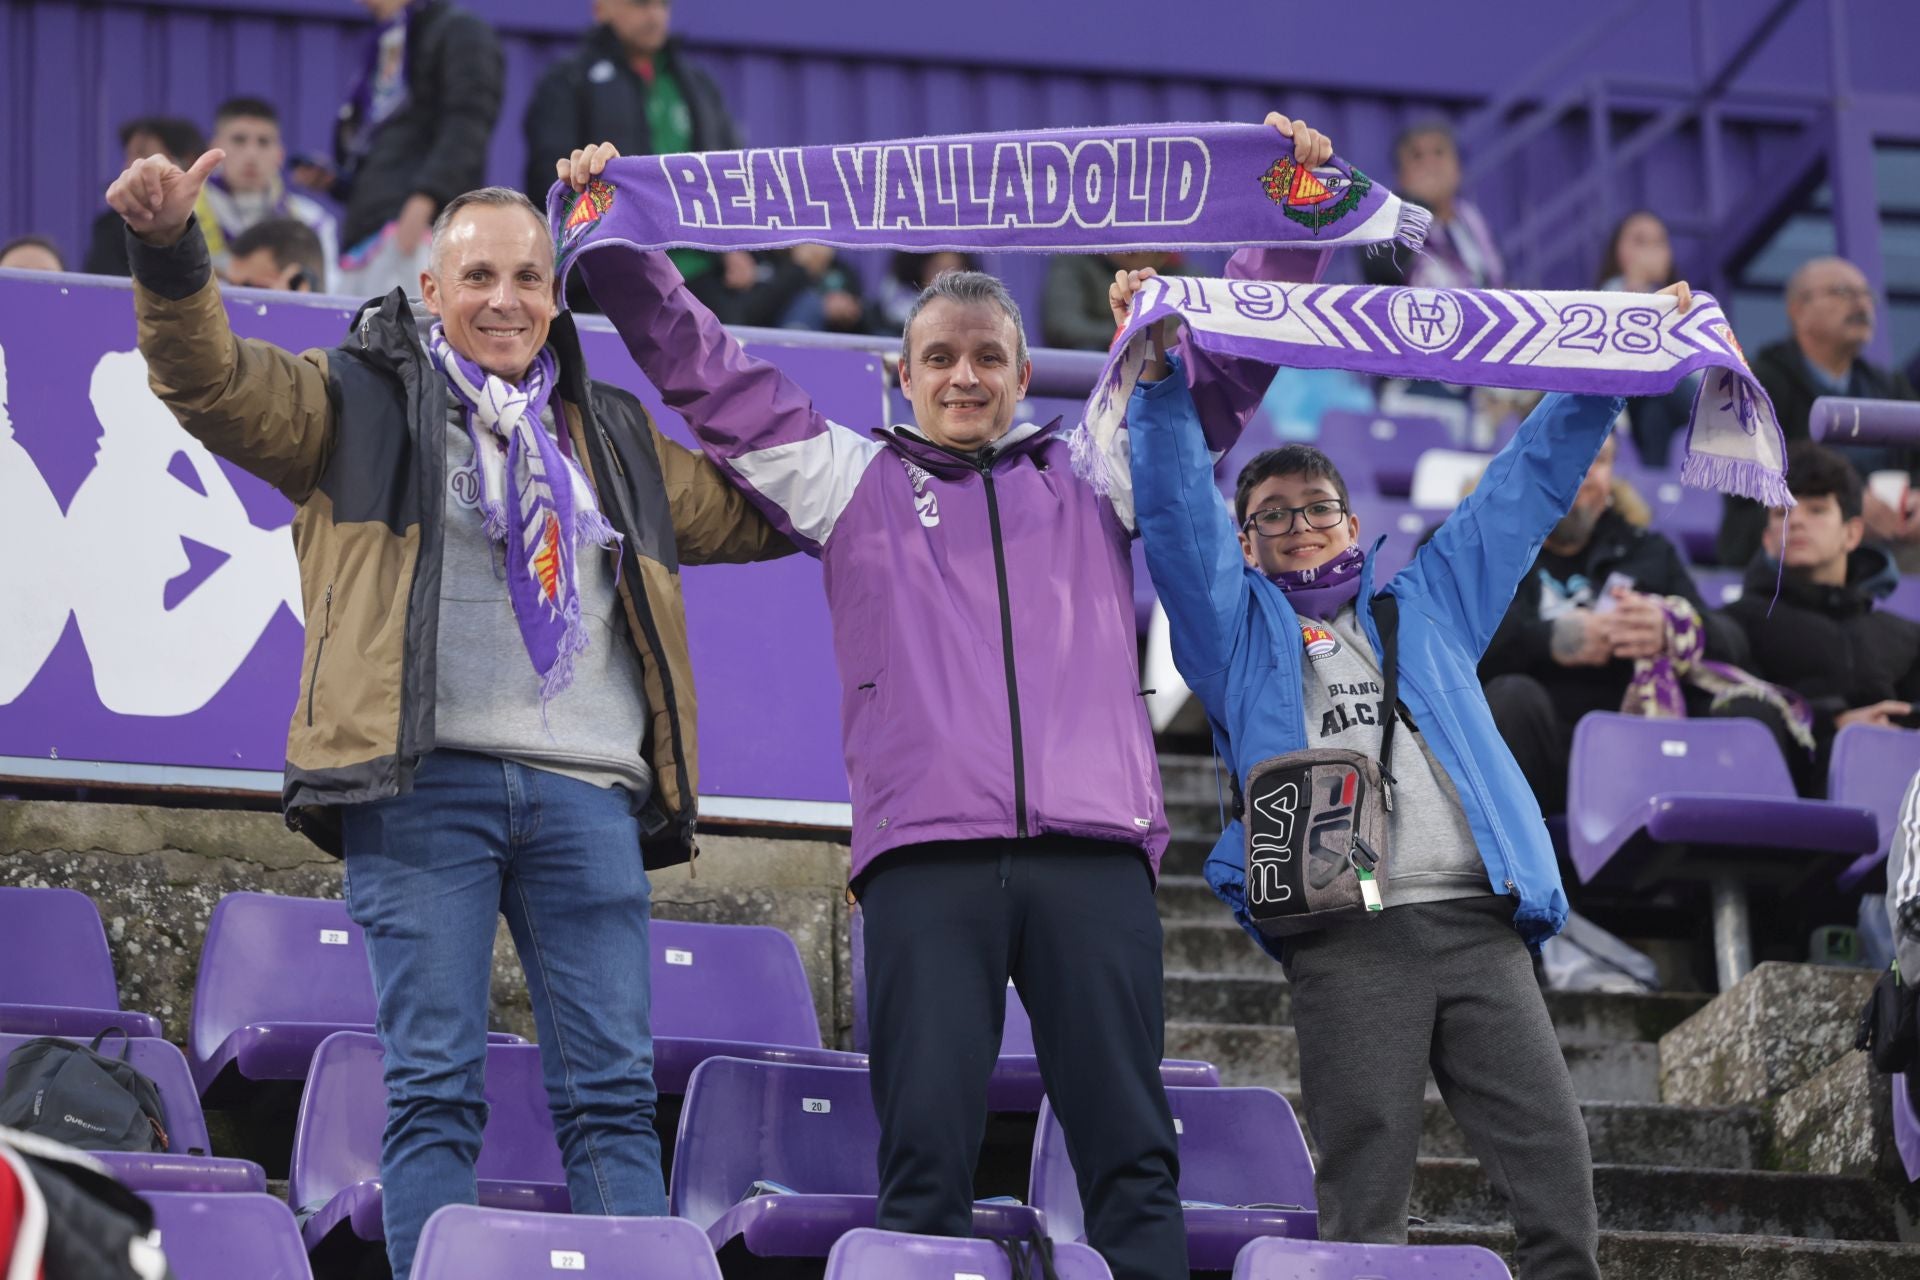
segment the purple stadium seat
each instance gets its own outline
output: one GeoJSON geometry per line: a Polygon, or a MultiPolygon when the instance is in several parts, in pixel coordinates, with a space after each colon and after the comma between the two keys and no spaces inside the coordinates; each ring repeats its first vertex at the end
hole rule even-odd
{"type": "MultiPolygon", "coordinates": [[[[1190,1267],[1195,1270],[1228,1271],[1247,1242],[1264,1235],[1312,1239],[1318,1234],[1313,1167],[1303,1133],[1285,1097],[1262,1088],[1169,1088],[1167,1092],[1179,1135],[1179,1193],[1184,1204],[1190,1267]]],[[[1063,1132],[1049,1105],[1043,1106],[1035,1138],[1029,1200],[1046,1218],[1048,1234],[1057,1241],[1084,1240],[1084,1212],[1063,1132]]]]}
{"type": "MultiPolygon", "coordinates": [[[[380,1044],[373,1034],[339,1031],[323,1040],[315,1054],[299,1110],[287,1198],[302,1222],[302,1233],[310,1253],[358,1240],[373,1243],[384,1240],[379,1153],[387,1109],[380,1044]]],[[[477,1165],[481,1205],[544,1212],[569,1211],[565,1174],[542,1081],[538,1047],[531,1045],[488,1044],[484,1096],[489,1112],[477,1165]]]]}
{"type": "Polygon", "coordinates": [[[1720,609],[1738,599],[1743,593],[1743,570],[1695,567],[1690,572],[1696,586],[1709,609],[1720,609]]]}
{"type": "Polygon", "coordinates": [[[411,1273],[413,1280],[518,1280],[555,1273],[622,1280],[722,1280],[719,1266],[707,1237],[697,1226],[683,1219],[557,1215],[450,1204],[433,1213],[422,1233],[411,1273]]]}
{"type": "Polygon", "coordinates": [[[1894,1099],[1894,1126],[1895,1143],[1905,1171],[1910,1181],[1920,1182],[1920,1109],[1916,1108],[1914,1093],[1915,1082],[1908,1073],[1894,1077],[1892,1084],[1894,1099]]]}
{"type": "MultiPolygon", "coordinates": [[[[160,1095],[170,1150],[160,1153],[90,1152],[123,1183],[134,1191],[220,1193],[265,1191],[265,1172],[255,1162],[213,1156],[203,1113],[184,1056],[177,1047],[161,1039],[144,1037],[127,1040],[126,1060],[153,1082],[160,1095]]],[[[0,1034],[0,1072],[16,1048],[36,1037],[21,1034],[0,1034]]],[[[100,1050],[111,1057],[120,1057],[119,1039],[110,1036],[100,1050]]]]}
{"type": "Polygon", "coordinates": [[[1237,1257],[1232,1272],[1234,1280],[1512,1280],[1511,1273],[1498,1255],[1479,1246],[1399,1246],[1328,1243],[1267,1237],[1250,1242],[1237,1257]]]}
{"type": "MultiPolygon", "coordinates": [[[[861,1228],[844,1234],[829,1253],[824,1280],[961,1280],[1014,1280],[1010,1259],[998,1242],[916,1235],[861,1228]]],[[[1053,1257],[1058,1280],[1111,1280],[1111,1273],[1101,1256],[1087,1245],[1055,1244],[1053,1257]]]]}
{"type": "Polygon", "coordinates": [[[1407,414],[1361,413],[1349,410],[1328,410],[1323,416],[1317,446],[1335,462],[1351,490],[1405,498],[1411,491],[1414,470],[1420,455],[1430,448],[1458,448],[1447,425],[1438,418],[1407,414]]]}
{"type": "Polygon", "coordinates": [[[1879,836],[1877,849],[1859,858],[1839,876],[1839,887],[1845,891],[1870,887],[1869,879],[1880,880],[1898,825],[1901,806],[1909,786],[1920,769],[1920,731],[1853,724],[1839,731],[1833,745],[1828,774],[1828,798],[1836,802],[1864,807],[1875,815],[1879,836]]]}
{"type": "MultiPolygon", "coordinates": [[[[1035,1052],[1030,1018],[1015,988],[1009,982],[1000,1051],[988,1086],[988,1108],[994,1113],[1038,1113],[1045,1092],[1035,1052]]],[[[863,914],[856,905],[850,916],[850,941],[855,1045],[863,1051],[867,1045],[863,914]]],[[[1162,1081],[1168,1087],[1218,1087],[1219,1073],[1213,1064],[1201,1061],[1165,1059],[1161,1065],[1162,1081]]]]}
{"type": "Polygon", "coordinates": [[[1416,511],[1407,500],[1381,497],[1354,492],[1350,494],[1350,508],[1360,521],[1360,544],[1370,551],[1376,540],[1384,535],[1387,541],[1376,554],[1375,579],[1379,585],[1410,563],[1427,528],[1443,519],[1443,513],[1416,511]]]}
{"type": "MultiPolygon", "coordinates": [[[[865,1070],[772,1063],[720,1057],[705,1060],[692,1074],[681,1119],[669,1198],[669,1212],[699,1224],[722,1257],[731,1243],[758,1257],[824,1257],[845,1231],[874,1225],[878,1202],[877,1152],[880,1131],[865,1070]],[[791,1194],[753,1194],[762,1181],[787,1188],[791,1194]]],[[[1020,1239],[1041,1228],[1040,1216],[1025,1206],[983,1201],[974,1208],[974,1233],[980,1237],[1020,1239]]]]}
{"type": "Polygon", "coordinates": [[[1568,826],[1571,858],[1582,881],[1635,889],[1668,880],[1706,880],[1712,889],[1718,975],[1723,990],[1751,968],[1745,893],[1748,884],[1770,884],[1790,889],[1817,877],[1832,877],[1857,857],[1880,847],[1874,814],[1855,805],[1798,798],[1772,734],[1757,721],[1742,719],[1651,719],[1608,713],[1586,715],[1576,728],[1569,782],[1568,826]]]}
{"type": "Polygon", "coordinates": [[[213,1195],[177,1193],[149,1193],[144,1197],[153,1208],[161,1246],[175,1280],[227,1280],[240,1275],[252,1280],[311,1280],[312,1274],[295,1219],[283,1201],[260,1193],[213,1195]]]}
{"type": "Polygon", "coordinates": [[[866,1055],[823,1049],[805,967],[792,939],[777,928],[655,920],[651,926],[652,1027],[654,1034],[656,1088],[664,1094],[684,1094],[691,1071],[709,1057],[724,1056],[835,1067],[865,1068],[866,1055]]]}
{"type": "Polygon", "coordinates": [[[1676,475],[1669,473],[1649,473],[1639,476],[1622,476],[1631,481],[1652,510],[1651,527],[1671,540],[1692,563],[1713,564],[1717,557],[1716,542],[1722,520],[1723,506],[1721,495],[1716,492],[1681,484],[1676,475]]]}
{"type": "MultiPolygon", "coordinates": [[[[362,930],[349,919],[343,901],[236,891],[223,897],[212,912],[202,950],[191,1018],[189,1051],[196,1086],[208,1105],[227,1105],[244,1091],[244,1081],[304,1081],[315,1049],[326,1036],[341,1030],[373,1032],[377,1007],[362,930]]],[[[490,1033],[494,1043],[526,1043],[518,1035],[490,1033]]]]}
{"type": "Polygon", "coordinates": [[[0,888],[0,1031],[88,1038],[102,1030],[117,1026],[133,1036],[158,1037],[163,1034],[159,1020],[148,1014],[121,1010],[112,959],[97,909],[87,895],[67,888],[0,888]]]}
{"type": "Polygon", "coordinates": [[[1920,621],[1920,576],[1902,576],[1890,594],[1879,602],[1877,607],[1913,621],[1920,621]]]}

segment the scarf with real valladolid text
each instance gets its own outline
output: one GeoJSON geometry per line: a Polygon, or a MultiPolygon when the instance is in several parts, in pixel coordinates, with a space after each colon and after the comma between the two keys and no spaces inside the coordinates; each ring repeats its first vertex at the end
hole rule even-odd
{"type": "MultiPolygon", "coordinates": [[[[1339,158],[1314,169],[1297,164],[1286,141],[1264,125],[1177,124],[956,136],[887,142],[616,159],[579,194],[557,183],[547,201],[561,280],[584,254],[609,249],[760,249],[808,243],[867,249],[1098,252],[1255,247],[1420,247],[1431,218],[1339,158]]],[[[1655,295],[1297,284],[1161,276],[1138,295],[1072,439],[1075,470],[1102,491],[1129,395],[1149,355],[1148,329],[1167,320],[1185,327],[1188,342],[1213,353],[1295,368],[1343,370],[1448,383],[1621,396],[1661,395],[1693,372],[1702,371],[1681,479],[1783,508],[1793,504],[1784,482],[1784,441],[1770,401],[1752,375],[1721,307],[1703,294],[1683,316],[1673,298],[1655,295]]]]}
{"type": "Polygon", "coordinates": [[[430,349],[464,415],[479,476],[479,505],[488,538],[504,545],[509,600],[533,666],[541,678],[543,704],[571,686],[574,659],[589,643],[583,620],[576,568],[580,544],[617,550],[622,539],[600,513],[588,481],[545,428],[541,419],[555,385],[558,364],[551,348],[544,348],[519,385],[490,374],[452,348],[438,323],[430,334],[430,349]]]}

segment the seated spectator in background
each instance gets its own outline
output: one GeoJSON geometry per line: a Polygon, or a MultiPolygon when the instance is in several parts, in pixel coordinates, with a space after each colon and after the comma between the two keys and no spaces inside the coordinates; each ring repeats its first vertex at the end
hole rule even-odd
{"type": "Polygon", "coordinates": [[[1744,630],[1750,651],[1747,667],[1754,675],[1797,692],[1810,707],[1816,753],[1787,752],[1803,794],[1822,795],[1833,735],[1849,724],[1910,727],[1914,700],[1920,696],[1920,624],[1875,607],[1875,599],[1890,590],[1898,576],[1889,551],[1866,544],[1862,483],[1856,471],[1838,451],[1804,440],[1788,446],[1788,487],[1798,504],[1783,525],[1782,512],[1770,511],[1761,549],[1748,568],[1743,595],[1725,611],[1744,630]],[[1776,557],[1784,554],[1784,574],[1776,557]]]}
{"type": "Polygon", "coordinates": [[[806,283],[787,308],[780,321],[783,328],[843,333],[866,333],[876,331],[858,272],[839,258],[831,246],[806,244],[795,246],[790,252],[791,258],[805,274],[806,283]]]}
{"type": "MultiPolygon", "coordinates": [[[[124,123],[119,130],[125,167],[150,156],[165,155],[178,167],[186,170],[206,148],[205,140],[198,126],[191,121],[175,117],[150,116],[137,118],[124,123]]],[[[85,273],[126,277],[131,275],[124,236],[124,220],[109,208],[96,216],[90,228],[89,246],[81,269],[85,273]]]]}
{"type": "Polygon", "coordinates": [[[383,295],[395,287],[417,292],[425,268],[431,227],[439,210],[457,195],[484,185],[488,144],[499,113],[504,86],[504,60],[496,34],[488,23],[445,0],[358,0],[379,22],[368,62],[342,110],[334,136],[334,168],[307,162],[293,168],[299,183],[328,194],[345,206],[335,291],[358,298],[383,295]]]}
{"type": "Polygon", "coordinates": [[[1107,351],[1116,332],[1107,294],[1117,271],[1152,269],[1163,275],[1185,274],[1175,253],[1142,252],[1102,255],[1055,255],[1048,264],[1042,311],[1044,341],[1047,346],[1072,349],[1107,351]]]}
{"type": "Polygon", "coordinates": [[[258,222],[229,243],[227,262],[220,274],[231,285],[299,292],[323,292],[328,260],[318,234],[304,222],[289,217],[258,222]]]}
{"type": "MultiPolygon", "coordinates": [[[[1599,273],[1599,286],[1602,290],[1655,293],[1678,279],[1667,229],[1658,216],[1644,209],[1627,215],[1616,225],[1599,273]]],[[[1634,446],[1642,463],[1655,469],[1668,467],[1672,438],[1688,426],[1699,381],[1697,374],[1684,380],[1664,396],[1631,399],[1627,409],[1634,446]]]]}
{"type": "Polygon", "coordinates": [[[921,253],[897,251],[891,255],[888,271],[882,279],[876,304],[878,311],[876,332],[892,333],[903,330],[907,317],[922,291],[944,272],[954,270],[977,272],[984,270],[981,260],[974,254],[952,251],[921,253]]]}
{"type": "MultiPolygon", "coordinates": [[[[1785,296],[1791,336],[1762,350],[1752,361],[1752,371],[1771,399],[1787,442],[1810,439],[1809,421],[1814,400],[1824,395],[1906,400],[1920,398],[1905,375],[1872,364],[1861,355],[1875,334],[1875,293],[1857,267],[1835,256],[1804,263],[1789,279],[1785,296]]],[[[1920,496],[1909,491],[1898,509],[1866,489],[1862,510],[1867,537],[1892,545],[1906,572],[1920,571],[1920,496]]],[[[1760,548],[1769,517],[1765,509],[1749,499],[1727,496],[1717,549],[1722,564],[1745,566],[1760,548]]],[[[1879,471],[1915,472],[1912,451],[1881,447],[1838,447],[1863,478],[1879,471]]]]}
{"type": "MultiPolygon", "coordinates": [[[[236,240],[250,229],[271,219],[293,219],[308,227],[321,245],[321,262],[328,265],[338,260],[337,231],[333,215],[311,198],[288,190],[282,173],[286,160],[278,113],[272,105],[260,99],[241,97],[224,102],[216,112],[212,144],[227,156],[203,188],[196,214],[210,249],[216,271],[224,271],[236,240]]],[[[309,272],[311,290],[326,292],[330,274],[325,266],[318,273],[309,272]]]]}
{"type": "Polygon", "coordinates": [[[26,235],[12,240],[0,246],[0,269],[12,269],[51,272],[65,272],[66,266],[57,245],[49,238],[37,235],[26,235]]]}
{"type": "MultiPolygon", "coordinates": [[[[684,60],[679,42],[670,35],[671,0],[595,0],[592,8],[596,23],[578,49],[543,72],[522,119],[527,151],[524,187],[541,209],[554,179],[553,159],[601,141],[610,141],[626,156],[734,149],[741,145],[740,135],[715,82],[706,72],[684,60]]],[[[679,248],[669,254],[690,286],[719,272],[721,255],[679,248]]],[[[577,276],[570,284],[569,302],[582,309],[597,310],[577,276]]]]}
{"type": "Polygon", "coordinates": [[[1622,711],[1642,660],[1680,657],[1677,640],[1690,629],[1704,632],[1705,658],[1738,664],[1743,656],[1741,629],[1708,609],[1674,545],[1661,534],[1631,524],[1613,506],[1613,466],[1618,434],[1610,436],[1586,474],[1568,512],[1551,530],[1481,659],[1478,669],[1495,722],[1545,813],[1564,812],[1571,745],[1576,721],[1591,711],[1622,711]]]}
{"type": "Polygon", "coordinates": [[[1386,251],[1361,256],[1364,278],[1371,284],[1463,288],[1500,288],[1506,284],[1505,266],[1482,213],[1459,194],[1461,167],[1452,126],[1437,118],[1412,125],[1401,133],[1394,146],[1396,173],[1394,189],[1403,198],[1419,204],[1434,214],[1422,253],[1386,251]]]}

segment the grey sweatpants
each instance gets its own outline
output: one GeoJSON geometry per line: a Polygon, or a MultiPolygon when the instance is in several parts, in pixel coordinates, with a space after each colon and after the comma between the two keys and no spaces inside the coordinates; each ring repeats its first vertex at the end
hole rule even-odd
{"type": "Polygon", "coordinates": [[[1597,1280],[1597,1219],[1588,1136],[1526,947],[1511,926],[1512,900],[1489,896],[1390,908],[1376,916],[1288,939],[1286,968],[1293,987],[1293,1017],[1299,1040],[1304,1110],[1320,1156],[1316,1182],[1322,1240],[1404,1244],[1429,1068],[1472,1149],[1511,1213],[1518,1236],[1519,1280],[1597,1280]]]}

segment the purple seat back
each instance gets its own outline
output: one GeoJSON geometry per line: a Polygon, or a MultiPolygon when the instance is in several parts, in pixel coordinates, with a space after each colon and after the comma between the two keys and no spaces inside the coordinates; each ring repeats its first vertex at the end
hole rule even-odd
{"type": "Polygon", "coordinates": [[[1878,821],[1880,842],[1877,852],[1865,856],[1848,871],[1849,876],[1887,857],[1898,826],[1902,801],[1920,769],[1920,731],[1853,724],[1840,730],[1833,743],[1828,776],[1828,799],[1855,805],[1871,810],[1878,821]]]}
{"type": "Polygon", "coordinates": [[[1405,500],[1351,493],[1350,508],[1360,521],[1360,544],[1369,551],[1378,537],[1385,535],[1386,542],[1377,554],[1374,579],[1381,584],[1410,563],[1428,526],[1440,522],[1441,514],[1418,512],[1405,500]]]}
{"type": "Polygon", "coordinates": [[[806,970],[793,939],[779,929],[763,926],[706,924],[655,919],[651,926],[652,1031],[654,1035],[821,1048],[820,1032],[806,970]]]}
{"type": "Polygon", "coordinates": [[[252,1280],[311,1280],[311,1270],[296,1221],[285,1203],[270,1195],[258,1193],[199,1194],[181,1193],[148,1193],[144,1197],[153,1208],[163,1250],[175,1280],[223,1280],[242,1275],[252,1280]]]}
{"type": "Polygon", "coordinates": [[[1651,797],[1664,793],[1793,799],[1797,794],[1771,731],[1757,721],[1746,719],[1651,719],[1612,713],[1595,713],[1584,716],[1576,727],[1569,778],[1568,829],[1572,857],[1583,879],[1588,879],[1639,829],[1636,820],[1647,813],[1651,797]]]}
{"type": "Polygon", "coordinates": [[[691,1076],[679,1127],[668,1210],[707,1229],[743,1197],[756,1181],[769,1180],[799,1193],[877,1196],[879,1126],[872,1104],[868,1073],[862,1070],[769,1063],[722,1057],[707,1059],[691,1076]]]}
{"type": "MultiPolygon", "coordinates": [[[[201,1104],[183,1053],[170,1042],[150,1037],[135,1037],[126,1041],[126,1060],[154,1083],[161,1099],[169,1142],[169,1154],[209,1153],[210,1143],[201,1104]]],[[[20,1034],[0,1034],[0,1075],[15,1049],[37,1037],[20,1034]]],[[[108,1057],[121,1058],[121,1041],[118,1035],[108,1035],[100,1049],[108,1057]]],[[[75,1043],[86,1044],[88,1040],[74,1039],[75,1043]]]]}
{"type": "MultiPolygon", "coordinates": [[[[340,1031],[327,1037],[316,1051],[298,1113],[289,1177],[289,1201],[299,1213],[318,1209],[347,1187],[378,1178],[387,1105],[381,1046],[373,1034],[340,1031]]],[[[566,1181],[542,1078],[537,1045],[487,1045],[484,1096],[490,1110],[475,1171],[479,1178],[509,1182],[562,1184],[566,1181]]]]}
{"type": "Polygon", "coordinates": [[[1740,569],[1696,568],[1691,569],[1691,575],[1708,609],[1720,609],[1738,599],[1743,592],[1744,573],[1740,569]]]}
{"type": "Polygon", "coordinates": [[[191,1017],[189,1048],[195,1063],[206,1063],[233,1032],[252,1024],[272,1022],[315,1023],[345,1027],[370,1027],[375,1023],[377,1006],[362,930],[348,918],[344,902],[235,891],[220,899],[211,916],[202,950],[191,1017]]]}
{"type": "MultiPolygon", "coordinates": [[[[957,1280],[961,1277],[977,1277],[981,1280],[1012,1280],[1011,1262],[1001,1246],[993,1240],[948,1238],[899,1233],[859,1227],[841,1236],[828,1255],[824,1280],[870,1280],[876,1276],[892,1280],[957,1280]]],[[[1111,1273],[1101,1256],[1087,1245],[1057,1244],[1054,1251],[1055,1269],[1060,1280],[1111,1280],[1111,1273]]]]}
{"type": "Polygon", "coordinates": [[[1723,514],[1723,502],[1719,493],[1682,484],[1673,473],[1650,472],[1639,475],[1626,475],[1652,511],[1651,528],[1673,542],[1691,562],[1713,563],[1717,552],[1716,543],[1723,514]]]}
{"type": "Polygon", "coordinates": [[[1232,1274],[1234,1280],[1513,1280],[1500,1256],[1479,1246],[1399,1246],[1332,1243],[1264,1236],[1249,1243],[1239,1253],[1232,1274]]]}
{"type": "Polygon", "coordinates": [[[115,974],[102,923],[94,903],[84,894],[68,888],[0,888],[0,1003],[56,1005],[112,1010],[120,1007],[115,974]]]}
{"type": "Polygon", "coordinates": [[[435,1211],[421,1234],[411,1274],[414,1280],[515,1280],[558,1273],[616,1280],[722,1280],[719,1266],[705,1233],[686,1219],[565,1215],[450,1205],[435,1211]]]}
{"type": "Polygon", "coordinates": [[[1902,576],[1889,596],[1880,601],[1877,607],[1913,621],[1920,621],[1920,576],[1902,576]]]}
{"type": "MultiPolygon", "coordinates": [[[[1300,1125],[1284,1096],[1265,1088],[1169,1088],[1165,1090],[1179,1131],[1180,1199],[1230,1206],[1285,1205],[1316,1209],[1313,1165],[1300,1125]]],[[[1049,1234],[1057,1241],[1079,1240],[1084,1234],[1084,1212],[1062,1129],[1049,1101],[1042,1106],[1034,1141],[1029,1203],[1046,1215],[1049,1234]]]]}
{"type": "Polygon", "coordinates": [[[1458,449],[1447,423],[1437,418],[1410,414],[1361,413],[1331,409],[1323,415],[1318,446],[1334,460],[1351,489],[1404,497],[1410,493],[1414,471],[1420,455],[1430,449],[1458,449]]]}

